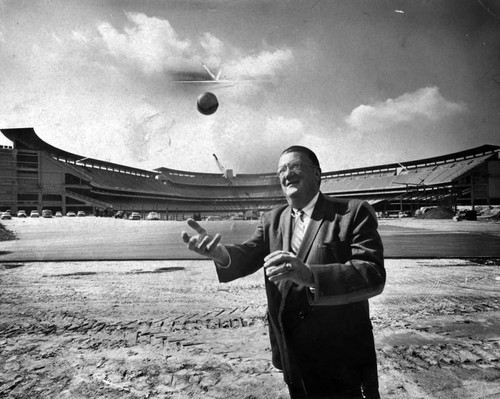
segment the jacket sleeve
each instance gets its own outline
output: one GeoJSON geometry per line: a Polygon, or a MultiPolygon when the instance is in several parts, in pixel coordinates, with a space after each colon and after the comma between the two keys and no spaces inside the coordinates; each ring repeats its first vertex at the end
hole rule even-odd
{"type": "Polygon", "coordinates": [[[229,282],[241,277],[249,275],[261,268],[265,260],[263,260],[267,253],[265,251],[268,246],[265,242],[265,236],[263,222],[261,219],[261,223],[258,226],[251,239],[242,244],[234,245],[225,245],[231,260],[229,266],[224,268],[216,265],[216,270],[219,282],[229,282]]]}
{"type": "Polygon", "coordinates": [[[376,215],[372,207],[367,202],[356,202],[348,214],[346,223],[342,223],[346,231],[345,241],[347,246],[347,260],[343,263],[319,264],[310,264],[315,282],[312,301],[312,305],[341,305],[368,299],[381,293],[385,287],[386,275],[384,266],[382,241],[377,230],[378,224],[376,215]]]}

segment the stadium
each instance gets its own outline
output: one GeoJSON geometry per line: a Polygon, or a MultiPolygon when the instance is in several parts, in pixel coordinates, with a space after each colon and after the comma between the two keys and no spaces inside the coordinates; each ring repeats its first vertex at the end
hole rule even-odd
{"type": "MultiPolygon", "coordinates": [[[[234,174],[232,170],[225,170],[216,158],[221,174],[186,171],[162,167],[152,170],[141,169],[95,159],[68,152],[55,147],[41,139],[32,128],[0,129],[14,145],[0,147],[0,211],[10,210],[13,215],[20,209],[27,211],[48,209],[65,214],[69,211],[111,216],[118,211],[138,212],[143,216],[154,210],[165,220],[182,220],[188,217],[199,219],[210,217],[249,219],[257,217],[260,213],[284,202],[279,182],[275,173],[255,174],[234,174]]],[[[372,204],[380,216],[410,215],[423,207],[443,206],[455,210],[459,207],[500,204],[500,146],[484,145],[472,149],[431,158],[360,168],[323,172],[321,190],[328,196],[365,199],[372,204]]]]}

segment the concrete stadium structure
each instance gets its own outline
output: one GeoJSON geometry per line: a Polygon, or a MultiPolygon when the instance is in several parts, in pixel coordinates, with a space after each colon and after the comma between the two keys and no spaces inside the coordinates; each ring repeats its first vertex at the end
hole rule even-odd
{"type": "MultiPolygon", "coordinates": [[[[241,215],[249,217],[284,202],[276,173],[256,174],[219,174],[177,170],[163,167],[153,170],[141,169],[90,158],[59,149],[42,140],[32,128],[0,129],[14,145],[0,147],[0,211],[10,210],[13,215],[21,208],[27,211],[47,209],[62,212],[84,210],[87,214],[99,212],[110,214],[119,210],[140,212],[143,216],[151,211],[158,211],[163,219],[181,219],[194,216],[198,218],[210,215],[241,215]]],[[[500,146],[484,145],[469,150],[426,159],[322,173],[321,191],[329,196],[366,199],[379,213],[392,214],[402,211],[411,212],[421,207],[441,205],[453,208],[459,206],[500,205],[500,146]]]]}

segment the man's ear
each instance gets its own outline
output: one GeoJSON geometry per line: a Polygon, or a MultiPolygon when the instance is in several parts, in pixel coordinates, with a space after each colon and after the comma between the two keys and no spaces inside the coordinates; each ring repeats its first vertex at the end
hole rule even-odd
{"type": "Polygon", "coordinates": [[[321,182],[321,170],[318,166],[316,169],[316,175],[318,183],[319,185],[321,182]]]}

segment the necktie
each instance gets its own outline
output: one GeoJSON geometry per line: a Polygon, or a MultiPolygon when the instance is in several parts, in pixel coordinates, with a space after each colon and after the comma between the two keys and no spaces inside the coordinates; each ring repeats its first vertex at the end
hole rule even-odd
{"type": "Polygon", "coordinates": [[[302,210],[298,210],[294,215],[295,221],[294,229],[291,242],[291,248],[294,254],[297,254],[299,248],[303,238],[305,230],[305,224],[303,219],[304,213],[302,210]]]}

